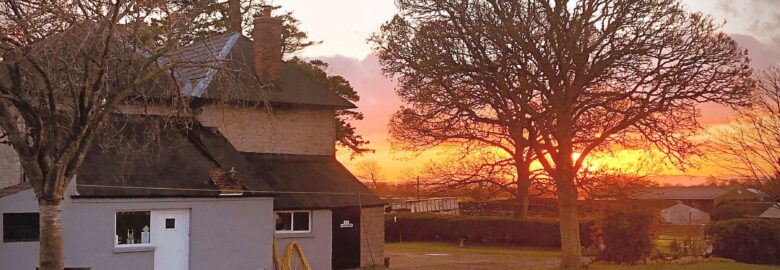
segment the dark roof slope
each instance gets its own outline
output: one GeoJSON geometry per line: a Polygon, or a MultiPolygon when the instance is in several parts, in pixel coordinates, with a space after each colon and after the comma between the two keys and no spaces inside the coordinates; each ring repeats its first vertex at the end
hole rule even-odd
{"type": "Polygon", "coordinates": [[[366,187],[332,156],[314,156],[244,153],[242,154],[254,169],[251,176],[244,179],[246,186],[253,190],[254,181],[262,179],[275,191],[279,192],[276,196],[274,202],[274,208],[278,210],[349,207],[362,205],[363,207],[384,205],[383,201],[366,187]]]}
{"type": "Polygon", "coordinates": [[[177,78],[181,81],[183,94],[195,97],[238,101],[261,102],[332,107],[339,108],[355,108],[355,105],[332,92],[323,85],[314,80],[292,64],[283,61],[281,68],[281,76],[279,84],[272,89],[261,90],[254,77],[253,41],[237,33],[228,33],[205,41],[199,42],[174,52],[171,57],[185,63],[188,67],[178,68],[175,73],[177,78]],[[241,72],[235,73],[228,73],[213,67],[219,65],[226,65],[241,72]]]}
{"type": "Polygon", "coordinates": [[[310,156],[246,153],[237,151],[227,139],[215,129],[204,127],[196,123],[171,127],[169,123],[153,121],[161,117],[145,116],[146,121],[129,121],[111,129],[117,131],[109,142],[124,142],[120,146],[99,142],[88,152],[77,176],[77,187],[78,197],[208,197],[220,195],[219,188],[212,180],[215,170],[229,171],[236,170],[243,184],[244,196],[275,196],[274,209],[324,209],[329,208],[384,205],[383,201],[360,182],[333,156],[310,156]]]}
{"type": "Polygon", "coordinates": [[[4,188],[0,188],[0,198],[12,195],[17,193],[31,188],[30,184],[24,183],[20,183],[22,184],[18,184],[5,187],[4,188]]]}
{"type": "Polygon", "coordinates": [[[97,142],[86,156],[77,176],[77,193],[83,197],[160,197],[183,196],[219,196],[218,188],[211,180],[211,175],[214,169],[228,170],[234,166],[240,166],[221,156],[215,159],[204,147],[201,139],[220,135],[211,133],[209,129],[197,128],[172,127],[157,121],[151,121],[156,117],[145,117],[150,121],[131,122],[123,123],[121,127],[116,127],[119,134],[112,134],[117,137],[108,142],[97,142]]]}

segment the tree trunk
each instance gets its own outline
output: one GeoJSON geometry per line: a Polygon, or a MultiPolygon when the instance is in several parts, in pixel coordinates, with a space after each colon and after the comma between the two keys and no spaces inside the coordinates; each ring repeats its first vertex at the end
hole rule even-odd
{"type": "Polygon", "coordinates": [[[39,256],[40,270],[62,270],[64,267],[64,256],[62,238],[61,200],[47,201],[39,200],[40,221],[39,256]]]}
{"type": "MultiPolygon", "coordinates": [[[[561,265],[561,269],[574,269],[578,270],[582,269],[582,259],[577,208],[577,200],[578,194],[575,182],[575,173],[573,160],[573,149],[571,139],[567,136],[559,136],[559,151],[556,162],[556,171],[554,175],[556,184],[559,206],[559,218],[562,256],[561,265]]],[[[562,134],[568,134],[567,131],[562,134]]]]}
{"type": "Polygon", "coordinates": [[[514,208],[514,216],[523,219],[528,218],[529,213],[528,211],[530,199],[529,193],[529,189],[531,184],[530,175],[530,170],[528,165],[522,164],[520,162],[516,162],[517,180],[518,191],[516,196],[519,206],[514,208]]]}
{"type": "Polygon", "coordinates": [[[567,183],[560,183],[558,186],[559,218],[561,239],[561,247],[562,255],[561,268],[566,269],[582,269],[582,259],[579,226],[577,215],[577,193],[572,181],[571,185],[567,183]]]}

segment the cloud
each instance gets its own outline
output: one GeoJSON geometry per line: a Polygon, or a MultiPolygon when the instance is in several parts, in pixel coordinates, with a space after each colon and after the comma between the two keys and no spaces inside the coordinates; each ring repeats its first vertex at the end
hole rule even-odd
{"type": "Polygon", "coordinates": [[[739,34],[731,34],[730,36],[741,46],[748,49],[752,64],[755,69],[763,69],[773,65],[780,64],[780,48],[774,45],[767,44],[758,40],[758,39],[751,35],[739,34]]]}
{"type": "Polygon", "coordinates": [[[743,1],[725,0],[719,0],[716,5],[716,10],[724,15],[729,24],[733,24],[742,26],[743,30],[759,39],[768,43],[773,46],[780,46],[780,1],[774,0],[747,0],[743,1]]]}
{"type": "Polygon", "coordinates": [[[338,55],[329,57],[320,57],[319,59],[327,62],[330,66],[330,73],[336,75],[341,75],[347,79],[360,96],[360,101],[355,105],[358,105],[358,111],[363,112],[365,118],[361,121],[357,121],[353,124],[357,127],[359,133],[371,139],[379,138],[384,141],[387,130],[387,124],[390,120],[390,116],[401,106],[401,100],[396,94],[394,90],[396,84],[390,79],[383,76],[378,58],[374,55],[370,54],[363,60],[338,55]]]}

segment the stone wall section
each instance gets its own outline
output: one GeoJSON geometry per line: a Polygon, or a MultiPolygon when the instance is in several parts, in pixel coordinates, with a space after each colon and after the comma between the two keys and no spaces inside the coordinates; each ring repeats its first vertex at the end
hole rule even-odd
{"type": "Polygon", "coordinates": [[[384,262],[384,242],[385,238],[384,219],[384,207],[380,207],[362,208],[361,227],[361,267],[370,268],[383,266],[384,262]]]}
{"type": "Polygon", "coordinates": [[[243,107],[214,105],[203,108],[202,112],[198,115],[198,119],[203,125],[216,128],[240,151],[245,152],[306,155],[335,155],[335,110],[325,108],[276,108],[270,111],[260,107],[243,107]]]}
{"type": "Polygon", "coordinates": [[[6,187],[18,184],[21,182],[22,171],[19,159],[17,154],[11,146],[6,144],[0,144],[0,189],[6,187]]]}

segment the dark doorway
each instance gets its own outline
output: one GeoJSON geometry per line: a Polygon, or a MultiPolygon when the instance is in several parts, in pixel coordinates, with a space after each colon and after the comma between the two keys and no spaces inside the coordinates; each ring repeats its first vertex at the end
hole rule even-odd
{"type": "Polygon", "coordinates": [[[333,223],[332,228],[333,232],[332,237],[332,269],[352,269],[360,267],[360,212],[359,208],[340,208],[332,210],[333,223]]]}

